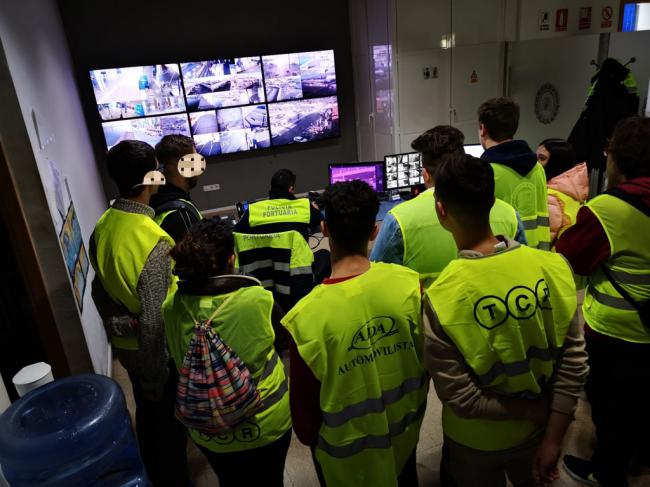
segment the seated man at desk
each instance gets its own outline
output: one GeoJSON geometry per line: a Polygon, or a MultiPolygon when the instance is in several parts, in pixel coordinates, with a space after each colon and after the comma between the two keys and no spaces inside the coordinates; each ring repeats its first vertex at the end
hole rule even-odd
{"type": "MultiPolygon", "coordinates": [[[[411,145],[414,150],[422,153],[423,177],[427,190],[416,197],[391,209],[384,220],[370,257],[370,261],[400,264],[418,272],[423,281],[433,281],[449,262],[457,257],[457,252],[453,238],[441,225],[436,214],[434,197],[435,171],[451,154],[464,153],[464,134],[459,130],[451,126],[436,126],[415,139],[411,145]]],[[[515,209],[504,201],[497,199],[490,215],[490,223],[495,234],[502,235],[526,244],[523,226],[515,209]]]]}
{"type": "Polygon", "coordinates": [[[306,198],[298,198],[294,195],[297,176],[290,169],[280,169],[272,176],[269,194],[269,199],[250,204],[249,207],[235,227],[236,232],[249,234],[272,233],[297,230],[307,241],[310,233],[310,228],[318,228],[322,218],[320,210],[306,198]]]}
{"type": "MultiPolygon", "coordinates": [[[[294,195],[297,176],[290,169],[280,169],[272,177],[268,200],[259,201],[251,204],[235,227],[235,232],[246,234],[263,234],[285,232],[294,230],[301,234],[308,243],[313,228],[320,232],[320,223],[323,219],[320,211],[315,204],[310,202],[308,198],[298,198],[294,195]]],[[[315,283],[319,283],[330,274],[331,270],[329,251],[322,249],[314,252],[314,261],[312,266],[315,283]]]]}

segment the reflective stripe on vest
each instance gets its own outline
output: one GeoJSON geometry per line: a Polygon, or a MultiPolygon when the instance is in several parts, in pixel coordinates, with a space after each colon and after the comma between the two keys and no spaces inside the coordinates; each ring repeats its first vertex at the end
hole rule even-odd
{"type": "MultiPolygon", "coordinates": [[[[452,235],[440,225],[435,209],[434,189],[432,187],[415,198],[400,204],[390,210],[400,226],[404,248],[402,264],[420,274],[420,278],[426,280],[435,279],[448,263],[457,257],[457,248],[452,235]],[[435,242],[435,247],[431,247],[431,242],[435,242]]],[[[490,222],[493,232],[498,235],[503,235],[512,239],[516,236],[518,225],[516,213],[513,207],[505,202],[497,199],[490,213],[490,222]]]]}
{"type": "Polygon", "coordinates": [[[312,275],[313,253],[304,238],[296,230],[271,234],[250,234],[234,233],[235,245],[235,268],[241,273],[253,275],[262,282],[263,287],[284,295],[290,295],[291,283],[291,278],[300,275],[312,275]]]}
{"type": "MultiPolygon", "coordinates": [[[[597,196],[586,204],[598,219],[607,235],[610,246],[610,257],[605,263],[614,278],[637,303],[642,303],[650,299],[650,232],[641,230],[648,227],[650,222],[649,217],[623,200],[607,194],[597,196]]],[[[590,275],[583,306],[585,320],[591,328],[600,333],[627,341],[641,343],[650,343],[650,332],[642,323],[638,313],[631,304],[620,295],[601,270],[598,269],[590,275]]]]}
{"type": "Polygon", "coordinates": [[[273,346],[275,336],[270,319],[273,303],[271,294],[259,286],[251,286],[220,296],[196,296],[177,293],[167,299],[163,305],[163,315],[169,352],[176,364],[180,368],[194,332],[194,323],[185,308],[184,303],[198,319],[207,319],[227,297],[231,297],[213,321],[213,326],[221,338],[243,361],[251,373],[262,400],[262,407],[254,415],[232,432],[222,435],[211,437],[194,430],[189,430],[191,438],[201,446],[219,453],[242,451],[265,446],[277,440],[291,427],[288,386],[283,364],[273,346]]]}
{"type": "Polygon", "coordinates": [[[419,275],[404,267],[391,264],[373,263],[368,271],[354,278],[334,284],[318,286],[286,315],[282,322],[292,336],[302,358],[321,384],[320,403],[323,418],[315,454],[322,468],[327,485],[337,486],[386,485],[397,486],[396,480],[418,441],[421,422],[425,410],[428,380],[421,361],[423,338],[420,310],[419,275]]]}
{"type": "Polygon", "coordinates": [[[311,217],[310,203],[308,199],[303,198],[293,200],[283,199],[274,199],[257,202],[249,205],[249,223],[251,227],[275,223],[302,223],[309,224],[311,217]]]}
{"type": "MultiPolygon", "coordinates": [[[[546,384],[554,374],[555,363],[576,310],[576,292],[572,271],[562,256],[523,246],[517,246],[511,249],[482,258],[470,259],[463,258],[452,261],[426,293],[437,315],[442,328],[459,350],[469,368],[475,373],[482,388],[498,393],[525,398],[534,398],[546,393],[546,384]]],[[[495,451],[514,447],[524,442],[539,430],[539,425],[529,421],[491,421],[461,418],[446,404],[443,415],[443,427],[446,435],[456,442],[475,449],[495,451]]]]}
{"type": "MultiPolygon", "coordinates": [[[[133,316],[139,316],[141,309],[137,288],[140,275],[151,252],[162,239],[174,246],[173,240],[149,216],[110,208],[98,220],[93,234],[95,254],[91,260],[94,269],[108,295],[117,303],[122,304],[133,316]]],[[[113,335],[110,342],[118,348],[133,351],[139,349],[137,336],[126,337],[113,335]]],[[[175,286],[175,279],[171,279],[172,290],[175,286]]]]}
{"type": "Polygon", "coordinates": [[[529,246],[546,250],[550,250],[550,227],[548,207],[548,196],[546,184],[546,177],[542,166],[538,163],[526,176],[522,176],[514,170],[502,164],[491,163],[495,176],[495,196],[509,203],[519,212],[525,231],[529,246]]]}

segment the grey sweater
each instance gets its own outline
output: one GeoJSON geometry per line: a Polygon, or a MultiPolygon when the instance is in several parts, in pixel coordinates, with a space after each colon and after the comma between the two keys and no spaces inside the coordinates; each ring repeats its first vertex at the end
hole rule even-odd
{"type": "MultiPolygon", "coordinates": [[[[148,256],[137,285],[137,293],[141,308],[141,316],[131,316],[125,307],[115,302],[104,289],[97,275],[92,282],[92,296],[103,321],[109,340],[113,335],[128,336],[137,335],[139,339],[139,350],[135,351],[116,349],[118,358],[127,371],[138,377],[143,388],[149,390],[161,387],[168,380],[168,367],[169,355],[167,349],[161,311],[162,302],[166,299],[171,279],[171,258],[169,254],[171,247],[167,241],[160,240],[148,256]]],[[[113,209],[146,215],[153,218],[154,210],[148,206],[129,200],[119,198],[113,205],[113,209]]]]}

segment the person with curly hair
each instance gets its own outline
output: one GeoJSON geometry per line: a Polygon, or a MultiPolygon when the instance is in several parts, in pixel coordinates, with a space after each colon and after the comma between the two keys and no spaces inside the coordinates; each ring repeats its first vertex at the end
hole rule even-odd
{"type": "Polygon", "coordinates": [[[179,278],[177,291],[163,303],[163,315],[170,354],[179,370],[182,365],[195,329],[195,320],[206,321],[218,310],[210,325],[245,364],[256,384],[263,406],[242,424],[228,433],[217,436],[210,436],[190,428],[190,436],[207,458],[223,487],[250,485],[282,486],[285,461],[291,438],[291,417],[289,403],[288,384],[283,364],[274,346],[276,334],[272,320],[276,318],[272,294],[263,288],[258,280],[248,276],[234,275],[234,238],[229,224],[217,218],[201,220],[193,225],[170,252],[176,264],[174,271],[179,278]]]}

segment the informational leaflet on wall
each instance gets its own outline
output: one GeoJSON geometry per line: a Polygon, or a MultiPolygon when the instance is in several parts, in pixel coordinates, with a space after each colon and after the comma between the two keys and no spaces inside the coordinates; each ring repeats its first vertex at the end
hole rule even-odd
{"type": "Polygon", "coordinates": [[[81,312],[83,311],[83,297],[85,292],[87,277],[89,266],[89,261],[84,244],[78,219],[74,208],[74,204],[71,201],[63,226],[59,235],[59,239],[63,253],[66,266],[71,279],[76,300],[81,312]]]}
{"type": "Polygon", "coordinates": [[[83,300],[85,292],[89,267],[89,262],[82,235],[80,226],[66,178],[56,162],[46,156],[47,142],[41,151],[41,155],[45,157],[47,164],[47,172],[40,171],[42,180],[54,226],[57,232],[67,271],[70,278],[74,294],[80,313],[83,312],[83,300]]]}

